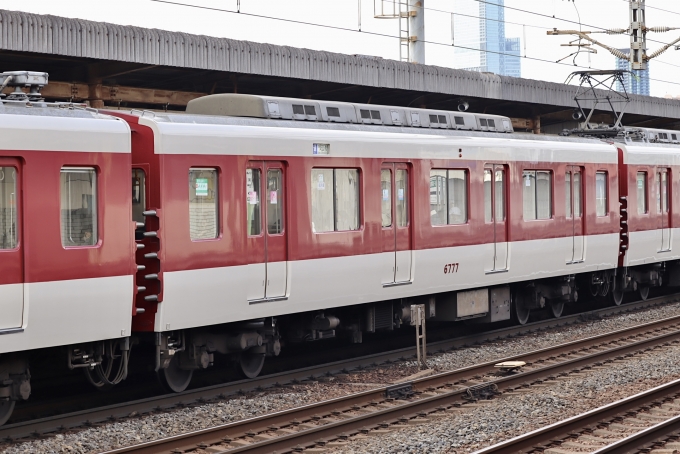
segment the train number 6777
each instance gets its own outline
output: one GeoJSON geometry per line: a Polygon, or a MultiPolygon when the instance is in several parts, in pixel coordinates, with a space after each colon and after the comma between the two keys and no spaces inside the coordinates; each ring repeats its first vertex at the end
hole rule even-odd
{"type": "Polygon", "coordinates": [[[459,263],[450,263],[444,265],[444,274],[457,273],[459,267],[459,263]]]}

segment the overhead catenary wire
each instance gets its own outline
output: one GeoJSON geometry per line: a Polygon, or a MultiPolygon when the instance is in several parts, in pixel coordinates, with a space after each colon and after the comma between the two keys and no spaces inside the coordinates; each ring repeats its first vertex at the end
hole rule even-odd
{"type": "MultiPolygon", "coordinates": [[[[172,0],[148,0],[152,2],[216,12],[220,12],[228,14],[236,14],[256,18],[316,27],[355,33],[399,40],[400,36],[383,33],[363,30],[361,31],[351,28],[299,20],[246,12],[200,5],[196,5],[172,0]]],[[[425,40],[421,40],[427,44],[464,49],[479,52],[522,58],[528,60],[563,66],[573,67],[584,69],[594,69],[585,66],[575,65],[534,57],[510,54],[509,53],[469,47],[456,44],[425,40]]],[[[648,80],[680,86],[680,82],[676,82],[639,76],[648,80]]],[[[473,0],[485,3],[496,4],[481,0],[473,0]]]]}

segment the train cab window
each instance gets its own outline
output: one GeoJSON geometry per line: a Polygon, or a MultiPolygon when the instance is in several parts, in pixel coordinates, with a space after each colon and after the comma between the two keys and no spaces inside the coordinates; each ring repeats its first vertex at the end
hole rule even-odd
{"type": "Polygon", "coordinates": [[[523,171],[523,212],[524,220],[543,220],[552,218],[552,173],[549,171],[540,171],[530,170],[528,171],[523,171]]]}
{"type": "Polygon", "coordinates": [[[637,214],[648,214],[648,177],[647,172],[637,172],[636,180],[637,200],[637,214]]]}
{"type": "Polygon", "coordinates": [[[134,222],[145,223],[145,217],[143,213],[146,209],[145,189],[146,185],[145,180],[145,172],[141,169],[132,169],[132,218],[134,222]]]}
{"type": "Polygon", "coordinates": [[[261,171],[258,169],[246,169],[246,187],[247,235],[252,236],[256,236],[260,235],[262,230],[261,219],[260,197],[261,179],[261,171]]]}
{"type": "Polygon", "coordinates": [[[596,172],[596,215],[601,217],[608,215],[608,205],[607,182],[607,172],[596,172]]]}
{"type": "Polygon", "coordinates": [[[12,249],[16,248],[18,244],[17,231],[17,186],[16,169],[13,167],[0,167],[0,249],[12,249]]]}
{"type": "Polygon", "coordinates": [[[392,222],[392,183],[391,170],[387,169],[383,169],[381,172],[381,205],[382,227],[392,227],[392,222]]]}
{"type": "Polygon", "coordinates": [[[467,223],[467,191],[468,186],[467,181],[468,178],[466,170],[453,170],[433,169],[430,173],[430,190],[431,222],[432,226],[463,224],[467,223]]]}
{"type": "Polygon", "coordinates": [[[97,244],[98,238],[97,213],[97,175],[95,169],[89,168],[62,168],[60,174],[61,239],[63,247],[73,247],[92,246],[97,244]]]}
{"type": "Polygon", "coordinates": [[[197,240],[214,239],[218,237],[219,226],[218,217],[218,191],[217,170],[213,168],[193,168],[189,170],[189,214],[190,234],[191,240],[197,240]]]}
{"type": "Polygon", "coordinates": [[[345,231],[358,230],[360,226],[359,169],[329,169],[313,168],[311,172],[312,220],[312,230],[316,233],[336,231],[345,231]]]}

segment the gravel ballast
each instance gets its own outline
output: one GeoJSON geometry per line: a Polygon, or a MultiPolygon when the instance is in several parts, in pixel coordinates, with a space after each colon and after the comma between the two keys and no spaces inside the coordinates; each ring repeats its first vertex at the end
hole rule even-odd
{"type": "MultiPolygon", "coordinates": [[[[680,346],[665,349],[663,355],[653,354],[614,364],[608,369],[598,369],[578,378],[568,379],[549,387],[534,390],[529,394],[504,397],[462,412],[433,418],[429,423],[391,432],[388,436],[354,439],[338,452],[414,453],[419,452],[470,452],[478,448],[590,409],[680,377],[680,346]]],[[[412,374],[418,369],[414,361],[407,361],[309,383],[287,386],[212,403],[155,414],[138,416],[122,421],[13,445],[0,445],[0,449],[9,454],[28,453],[94,453],[218,425],[369,389],[372,385],[381,386],[412,374]]],[[[526,352],[680,314],[680,302],[670,305],[578,324],[456,350],[428,357],[429,366],[437,371],[451,370],[526,352]]]]}

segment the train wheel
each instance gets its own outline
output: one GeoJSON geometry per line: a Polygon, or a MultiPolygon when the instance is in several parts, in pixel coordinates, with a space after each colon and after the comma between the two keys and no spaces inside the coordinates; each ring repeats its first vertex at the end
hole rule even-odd
{"type": "Polygon", "coordinates": [[[519,325],[524,325],[528,322],[530,314],[530,309],[526,308],[522,303],[521,292],[517,292],[512,302],[513,310],[513,318],[519,325]]]}
{"type": "Polygon", "coordinates": [[[638,287],[639,294],[641,299],[644,301],[646,301],[647,300],[649,296],[650,288],[649,286],[642,286],[642,285],[638,287]]]}
{"type": "Polygon", "coordinates": [[[620,306],[623,300],[624,295],[624,291],[621,289],[616,289],[616,288],[611,291],[611,297],[612,301],[616,306],[620,306]]]}
{"type": "Polygon", "coordinates": [[[161,385],[167,390],[171,392],[182,392],[188,387],[193,375],[193,370],[184,370],[179,367],[179,356],[177,353],[172,359],[166,369],[160,369],[157,373],[161,385]]]}
{"type": "Polygon", "coordinates": [[[249,353],[245,352],[240,355],[239,360],[240,368],[242,373],[248,378],[254,378],[258,376],[263,368],[265,357],[264,353],[249,353]]]}
{"type": "Polygon", "coordinates": [[[0,403],[0,426],[5,424],[8,421],[12,414],[15,406],[15,401],[3,400],[0,403]]]}
{"type": "Polygon", "coordinates": [[[564,307],[565,305],[564,301],[558,301],[551,301],[550,304],[550,311],[551,315],[555,318],[560,318],[563,312],[564,307]]]}

